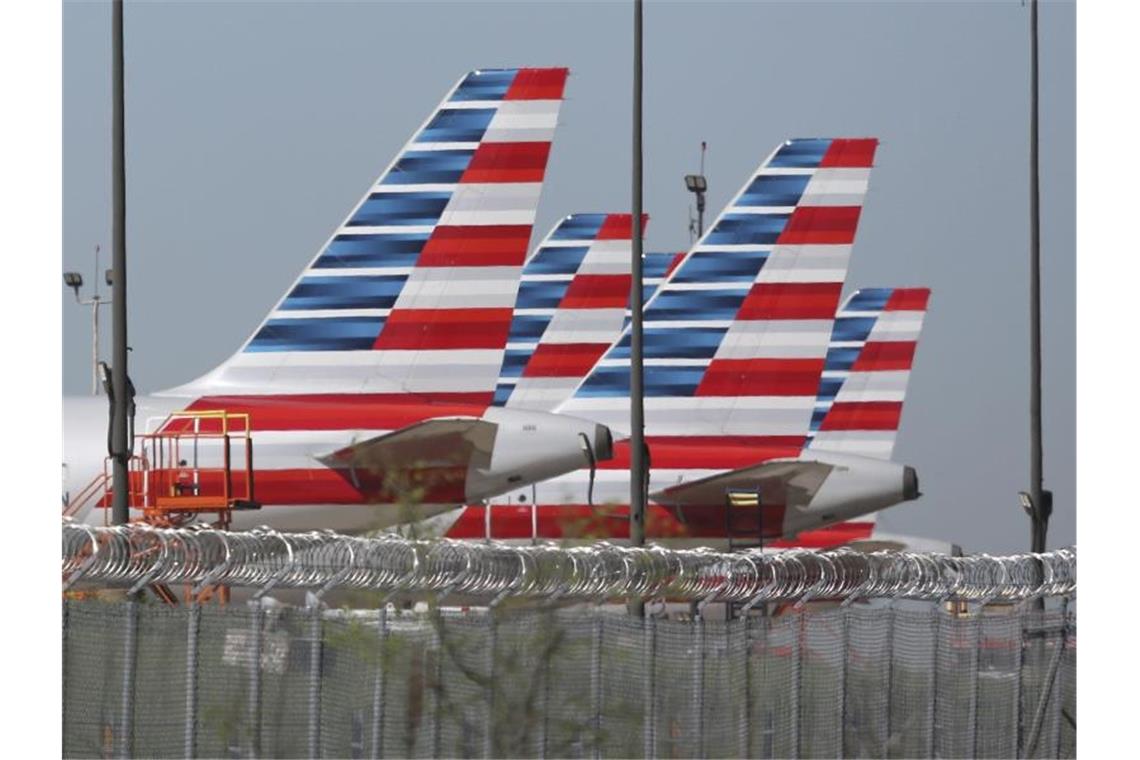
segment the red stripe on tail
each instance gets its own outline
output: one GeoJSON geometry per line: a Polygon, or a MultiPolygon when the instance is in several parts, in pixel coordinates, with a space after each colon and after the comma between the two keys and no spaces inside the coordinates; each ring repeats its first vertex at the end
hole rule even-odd
{"type": "Polygon", "coordinates": [[[459,309],[401,309],[392,311],[374,344],[373,349],[405,350],[442,349],[500,349],[506,345],[513,313],[512,308],[463,308],[459,309]]]}
{"type": "Polygon", "coordinates": [[[865,344],[851,368],[851,372],[866,371],[878,371],[907,370],[911,369],[916,348],[916,341],[907,342],[869,342],[865,344]]]}
{"type": "Polygon", "coordinates": [[[532,142],[490,143],[484,142],[479,145],[459,183],[511,183],[542,182],[550,149],[550,142],[532,142]]]}
{"type": "MultiPolygon", "coordinates": [[[[632,240],[632,214],[608,214],[603,222],[595,239],[600,240],[632,240]]],[[[642,214],[642,231],[643,237],[648,224],[648,214],[642,214]]]]}
{"type": "Polygon", "coordinates": [[[540,343],[530,358],[523,372],[523,377],[583,377],[587,374],[606,351],[608,344],[591,344],[587,343],[564,344],[540,343]]]}
{"type": "Polygon", "coordinates": [[[709,365],[695,392],[695,396],[815,396],[824,364],[824,359],[714,359],[709,365]]]}
{"type": "Polygon", "coordinates": [[[930,290],[926,288],[895,288],[884,307],[883,311],[926,311],[930,292],[930,290]]]}
{"type": "Polygon", "coordinates": [[[423,249],[416,263],[416,267],[495,266],[521,266],[525,261],[531,230],[530,225],[473,225],[469,226],[440,226],[435,229],[423,249]]]}
{"type": "Polygon", "coordinates": [[[737,320],[779,320],[834,319],[842,287],[842,283],[756,283],[738,310],[737,320]]]}
{"type": "Polygon", "coordinates": [[[820,162],[820,168],[869,168],[873,166],[873,161],[877,146],[879,140],[872,138],[862,139],[834,139],[820,162]]]}
{"type": "Polygon", "coordinates": [[[861,210],[859,206],[847,207],[810,207],[800,206],[795,209],[777,240],[777,244],[849,244],[853,242],[861,210]]]}
{"type": "Polygon", "coordinates": [[[564,88],[569,71],[567,68],[524,68],[519,69],[510,87],[504,96],[503,100],[560,100],[563,96],[564,88]]]}
{"type": "Polygon", "coordinates": [[[624,308],[629,301],[631,274],[578,274],[571,282],[559,305],[559,308],[574,309],[624,308]]]}
{"type": "Polygon", "coordinates": [[[836,402],[829,410],[821,424],[820,431],[865,430],[892,431],[898,430],[902,407],[902,402],[836,402]]]}

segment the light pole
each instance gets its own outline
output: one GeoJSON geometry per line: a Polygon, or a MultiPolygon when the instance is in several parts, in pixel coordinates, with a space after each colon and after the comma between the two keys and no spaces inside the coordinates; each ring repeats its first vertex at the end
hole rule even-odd
{"type": "MultiPolygon", "coordinates": [[[[92,315],[92,395],[98,395],[100,386],[99,357],[99,310],[101,306],[112,304],[112,299],[103,299],[100,295],[98,289],[98,276],[100,247],[95,245],[95,263],[94,294],[89,298],[81,298],[79,293],[84,281],[80,272],[72,271],[65,272],[63,276],[65,285],[73,290],[76,302],[81,305],[91,307],[92,315]]],[[[107,285],[111,285],[111,270],[106,270],[105,279],[107,285]]]]}
{"type": "MultiPolygon", "coordinates": [[[[648,496],[648,460],[644,437],[644,392],[642,358],[643,325],[642,240],[642,78],[643,74],[642,27],[642,0],[634,0],[634,43],[632,137],[632,220],[631,272],[632,276],[630,296],[631,326],[630,390],[631,406],[630,523],[630,545],[640,546],[645,544],[645,515],[648,496]]],[[[644,617],[644,602],[637,600],[630,603],[631,612],[638,617],[644,617]]]]}
{"type": "Polygon", "coordinates": [[[1020,494],[1021,503],[1031,520],[1031,551],[1040,553],[1046,549],[1048,524],[1052,511],[1052,493],[1044,489],[1043,479],[1042,406],[1041,400],[1042,382],[1040,282],[1040,211],[1039,168],[1038,90],[1038,0],[1030,0],[1031,51],[1030,74],[1031,84],[1030,127],[1030,311],[1031,333],[1030,348],[1031,360],[1030,397],[1031,446],[1030,457],[1030,491],[1020,494]]]}
{"type": "Polygon", "coordinates": [[[686,175],[684,179],[688,191],[694,193],[696,197],[696,206],[698,215],[697,241],[703,236],[703,220],[706,202],[707,180],[704,173],[705,154],[707,146],[706,142],[702,141],[701,148],[700,173],[695,175],[686,175]]]}

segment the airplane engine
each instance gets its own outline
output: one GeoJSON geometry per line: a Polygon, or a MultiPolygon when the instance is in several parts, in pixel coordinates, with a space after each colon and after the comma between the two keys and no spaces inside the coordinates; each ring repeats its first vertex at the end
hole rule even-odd
{"type": "Polygon", "coordinates": [[[784,532],[789,537],[805,530],[850,519],[886,508],[902,502],[916,499],[920,496],[917,473],[915,468],[889,461],[819,450],[811,450],[800,458],[829,465],[833,468],[807,503],[800,504],[790,503],[785,511],[784,532]]]}
{"type": "Polygon", "coordinates": [[[592,468],[598,462],[613,458],[613,439],[609,428],[591,421],[565,415],[506,408],[495,407],[487,410],[482,419],[497,425],[489,466],[471,468],[467,478],[467,496],[469,501],[481,500],[584,467],[592,468]]]}

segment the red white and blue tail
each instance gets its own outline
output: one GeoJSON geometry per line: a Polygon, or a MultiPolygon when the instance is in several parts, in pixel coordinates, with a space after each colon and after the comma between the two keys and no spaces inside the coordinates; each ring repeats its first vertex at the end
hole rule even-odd
{"type": "MultiPolygon", "coordinates": [[[[749,445],[772,443],[798,450],[806,440],[837,307],[877,145],[876,139],[804,139],[787,141],[768,157],[644,308],[646,435],[659,439],[706,437],[716,439],[733,438],[749,445]]],[[[629,335],[627,331],[559,411],[594,419],[619,431],[628,428],[630,382],[629,335]]]]}
{"type": "MultiPolygon", "coordinates": [[[[550,411],[570,396],[583,377],[588,373],[623,329],[631,283],[631,215],[590,213],[567,216],[553,228],[523,269],[504,359],[495,396],[495,404],[515,408],[550,411]]],[[[643,215],[642,229],[648,224],[648,215],[643,215]]]]}
{"type": "Polygon", "coordinates": [[[928,288],[873,288],[858,290],[849,298],[836,318],[812,424],[810,448],[848,453],[882,459],[890,459],[898,430],[908,382],[930,294],[928,288]]]}
{"type": "Polygon", "coordinates": [[[567,68],[477,70],[461,78],[392,163],[388,166],[240,351],[213,372],[174,393],[408,393],[491,401],[511,323],[520,272],[524,264],[567,74],[567,68]]]}

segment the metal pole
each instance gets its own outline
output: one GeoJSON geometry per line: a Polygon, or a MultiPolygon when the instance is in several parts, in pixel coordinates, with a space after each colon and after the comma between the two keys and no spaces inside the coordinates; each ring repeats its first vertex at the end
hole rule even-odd
{"type": "Polygon", "coordinates": [[[655,680],[656,644],[656,617],[643,618],[645,645],[643,656],[644,697],[645,701],[643,716],[643,757],[649,758],[656,757],[656,685],[655,680]]]}
{"type": "Polygon", "coordinates": [[[595,608],[593,612],[594,616],[594,627],[591,651],[591,662],[590,675],[592,699],[594,745],[592,755],[595,760],[599,760],[602,756],[602,743],[603,695],[601,662],[604,622],[600,610],[595,608]]]}
{"type": "Polygon", "coordinates": [[[1031,543],[1033,553],[1045,551],[1049,515],[1043,498],[1043,463],[1041,397],[1042,388],[1040,290],[1040,212],[1039,167],[1038,89],[1038,0],[1031,0],[1031,111],[1030,134],[1030,255],[1031,384],[1030,393],[1031,434],[1031,476],[1030,491],[1032,502],[1032,522],[1031,543]]]}
{"type": "MultiPolygon", "coordinates": [[[[647,493],[646,453],[644,435],[643,339],[642,312],[643,307],[642,224],[642,0],[634,0],[633,138],[632,153],[632,275],[630,295],[631,323],[631,353],[630,376],[631,411],[630,535],[630,544],[634,546],[645,545],[645,516],[647,493]]],[[[644,600],[637,599],[630,602],[631,614],[644,617],[644,600]]]]}
{"type": "Polygon", "coordinates": [[[113,100],[112,115],[112,224],[113,272],[112,283],[113,345],[112,364],[113,412],[111,430],[113,469],[112,524],[125,524],[129,519],[128,490],[128,462],[129,458],[127,413],[130,403],[127,397],[127,343],[125,213],[123,12],[122,0],[113,0],[112,57],[113,100]]]}
{"type": "Polygon", "coordinates": [[[251,625],[251,632],[248,717],[250,741],[249,751],[252,758],[261,757],[261,674],[260,669],[261,659],[262,609],[259,600],[249,601],[249,608],[252,614],[251,625]]]}
{"type": "Polygon", "coordinates": [[[319,756],[320,738],[320,712],[321,708],[320,693],[322,674],[322,628],[321,611],[319,603],[310,606],[310,659],[308,691],[308,757],[315,758],[319,756]]]}
{"type": "Polygon", "coordinates": [[[185,689],[186,695],[186,711],[184,729],[184,756],[188,758],[196,757],[197,688],[198,642],[201,607],[198,601],[194,600],[189,607],[188,616],[187,643],[187,668],[185,689]]]}
{"type": "Polygon", "coordinates": [[[383,746],[385,710],[385,692],[386,680],[385,665],[387,657],[386,647],[388,639],[387,597],[380,602],[379,619],[378,656],[374,685],[372,741],[371,758],[376,759],[383,757],[383,746]]]}
{"type": "Polygon", "coordinates": [[[99,388],[99,314],[100,300],[97,294],[92,301],[92,326],[93,330],[92,335],[92,395],[99,395],[98,386],[99,388]]]}
{"type": "Polygon", "coordinates": [[[132,756],[133,722],[136,655],[136,643],[138,606],[133,594],[126,603],[124,655],[120,712],[120,732],[119,757],[128,758],[132,756]]]}

